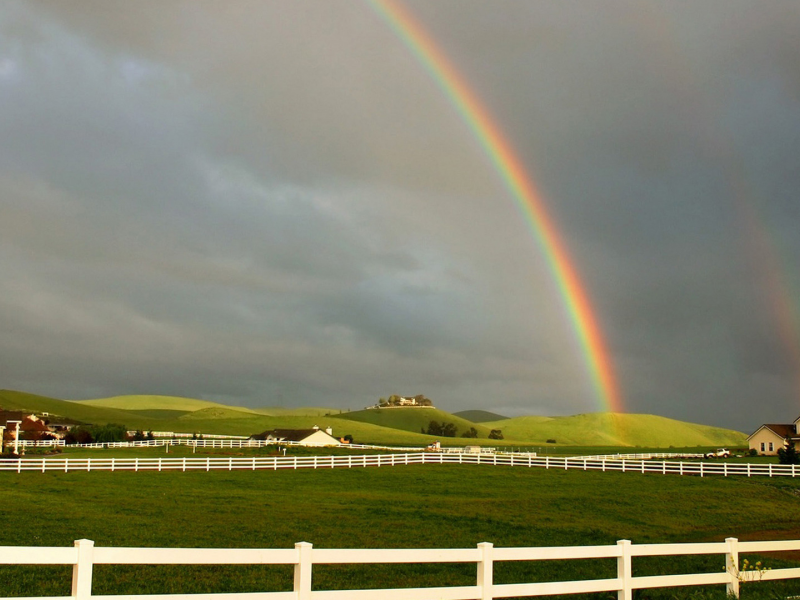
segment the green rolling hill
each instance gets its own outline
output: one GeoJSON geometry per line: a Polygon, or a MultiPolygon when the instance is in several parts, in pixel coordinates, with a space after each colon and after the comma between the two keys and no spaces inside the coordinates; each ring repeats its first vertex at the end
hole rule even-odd
{"type": "MultiPolygon", "coordinates": [[[[40,413],[47,412],[52,416],[68,417],[75,420],[87,423],[126,423],[131,417],[130,411],[84,405],[78,403],[11,390],[0,390],[0,407],[7,410],[20,410],[40,413]]],[[[137,417],[142,418],[147,421],[147,417],[137,417]]]]}
{"type": "MultiPolygon", "coordinates": [[[[226,405],[204,400],[180,397],[153,395],[128,395],[105,398],[73,401],[83,405],[97,407],[139,411],[148,410],[165,410],[189,412],[211,408],[231,408],[226,405]]],[[[236,407],[239,411],[253,412],[250,408],[236,407]]]]}
{"type": "Polygon", "coordinates": [[[600,446],[686,447],[695,446],[746,446],[746,435],[740,432],[674,420],[654,415],[615,413],[591,413],[565,417],[520,417],[484,423],[487,427],[500,428],[506,438],[537,444],[544,443],[549,439],[555,439],[558,444],[600,446]]]}
{"type": "Polygon", "coordinates": [[[371,409],[342,413],[334,417],[344,420],[357,421],[410,432],[419,433],[422,429],[426,429],[432,420],[439,422],[452,422],[457,428],[459,435],[473,427],[478,431],[479,438],[487,438],[490,430],[486,426],[465,419],[435,408],[398,407],[394,408],[371,409]]]}
{"type": "Polygon", "coordinates": [[[340,413],[345,412],[340,409],[325,407],[304,407],[296,408],[274,407],[260,407],[251,410],[256,413],[269,416],[286,416],[309,415],[323,416],[332,415],[336,415],[340,413]]]}
{"type": "Polygon", "coordinates": [[[437,438],[420,433],[432,421],[454,423],[460,434],[472,427],[478,431],[478,440],[458,437],[440,439],[446,445],[462,445],[475,442],[486,445],[538,445],[554,439],[560,445],[591,446],[637,446],[655,448],[709,446],[746,446],[746,436],[739,432],[680,421],[652,415],[609,413],[593,413],[562,417],[527,416],[483,422],[489,411],[464,411],[455,415],[433,408],[414,408],[408,407],[352,411],[315,407],[290,409],[284,408],[251,409],[224,405],[202,400],[164,396],[122,396],[96,400],[68,401],[15,391],[0,390],[0,409],[50,413],[51,418],[64,417],[90,424],[120,423],[132,429],[214,434],[249,435],[276,428],[332,427],[336,436],[352,435],[357,442],[381,444],[424,446],[437,438]],[[505,439],[501,441],[488,440],[490,429],[501,429],[505,439]],[[468,420],[466,415],[482,421],[468,420]]]}
{"type": "Polygon", "coordinates": [[[455,416],[457,416],[473,423],[482,423],[492,421],[496,421],[508,419],[509,418],[489,411],[481,410],[465,410],[452,413],[455,416]]]}
{"type": "MultiPolygon", "coordinates": [[[[276,409],[274,414],[261,414],[246,408],[234,407],[198,400],[157,396],[140,396],[141,402],[133,401],[131,396],[94,401],[69,401],[16,391],[0,390],[0,408],[8,410],[20,410],[66,417],[88,424],[120,423],[131,429],[231,435],[250,435],[274,428],[305,429],[317,425],[322,428],[332,426],[336,436],[352,435],[357,442],[367,443],[424,446],[436,439],[431,436],[354,421],[337,420],[333,415],[325,418],[324,414],[335,412],[339,409],[320,408],[276,409]],[[127,409],[100,406],[110,400],[113,405],[131,407],[127,409]],[[139,408],[153,406],[155,399],[167,399],[154,404],[160,408],[139,408]],[[188,408],[195,407],[196,411],[178,410],[176,407],[188,408]]],[[[272,408],[263,410],[273,412],[272,408]]]]}
{"type": "Polygon", "coordinates": [[[208,407],[185,413],[177,419],[181,421],[211,421],[223,419],[246,419],[261,416],[246,409],[235,407],[230,407],[219,405],[208,407]]]}

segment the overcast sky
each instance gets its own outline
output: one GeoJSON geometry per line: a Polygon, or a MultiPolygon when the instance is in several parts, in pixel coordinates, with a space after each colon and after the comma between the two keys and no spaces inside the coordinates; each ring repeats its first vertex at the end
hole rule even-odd
{"type": "MultiPolygon", "coordinates": [[[[436,82],[368,3],[354,0],[54,0],[47,2],[3,0],[0,14],[0,387],[75,399],[139,393],[179,395],[249,406],[327,406],[359,408],[391,394],[424,394],[446,411],[481,408],[505,414],[566,415],[600,410],[574,329],[541,251],[485,153],[436,82]]],[[[593,302],[629,410],[750,431],[763,422],[789,422],[800,409],[800,2],[715,0],[669,1],[409,0],[405,2],[497,120],[541,191],[593,302]]]]}

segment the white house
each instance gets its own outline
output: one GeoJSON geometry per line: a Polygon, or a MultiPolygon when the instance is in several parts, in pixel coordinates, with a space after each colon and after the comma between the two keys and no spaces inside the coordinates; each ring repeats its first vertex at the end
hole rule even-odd
{"type": "Polygon", "coordinates": [[[293,442],[308,446],[338,446],[343,444],[339,440],[333,437],[330,426],[323,431],[316,426],[311,429],[278,429],[270,430],[251,436],[251,439],[265,440],[279,442],[293,442]]]}

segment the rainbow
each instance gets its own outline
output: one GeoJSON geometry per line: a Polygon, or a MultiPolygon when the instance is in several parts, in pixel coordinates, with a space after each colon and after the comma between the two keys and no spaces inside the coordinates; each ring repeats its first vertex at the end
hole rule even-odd
{"type": "Polygon", "coordinates": [[[601,411],[623,412],[622,397],[608,350],[588,296],[556,227],[546,210],[543,200],[511,144],[477,96],[415,18],[395,0],[369,0],[370,4],[412,52],[429,73],[450,100],[483,148],[524,217],[545,257],[565,303],[588,368],[601,411]]]}

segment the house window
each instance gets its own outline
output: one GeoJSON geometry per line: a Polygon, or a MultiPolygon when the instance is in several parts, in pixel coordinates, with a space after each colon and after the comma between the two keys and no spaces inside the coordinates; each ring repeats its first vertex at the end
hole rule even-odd
{"type": "Polygon", "coordinates": [[[761,445],[761,452],[764,452],[765,450],[765,443],[763,442],[759,445],[761,445]]]}
{"type": "Polygon", "coordinates": [[[773,442],[769,442],[769,450],[771,453],[774,449],[773,444],[773,442]]]}

